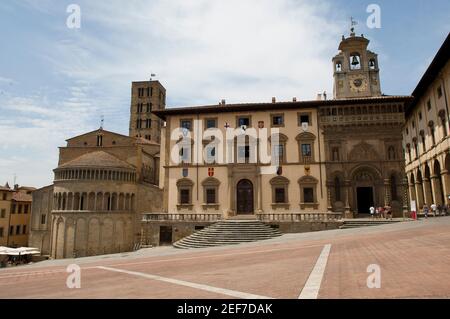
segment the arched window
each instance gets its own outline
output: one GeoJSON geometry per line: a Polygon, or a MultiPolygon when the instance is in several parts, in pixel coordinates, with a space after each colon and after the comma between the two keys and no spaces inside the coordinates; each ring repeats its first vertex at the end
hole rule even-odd
{"type": "Polygon", "coordinates": [[[303,209],[308,208],[312,208],[317,209],[319,205],[317,201],[317,190],[318,180],[311,176],[304,176],[298,180],[299,185],[300,189],[300,208],[303,209]]]}
{"type": "Polygon", "coordinates": [[[341,72],[342,70],[342,65],[341,61],[337,61],[335,65],[335,71],[337,72],[341,72]]]}
{"type": "Polygon", "coordinates": [[[443,138],[447,137],[448,133],[447,126],[446,115],[445,110],[441,110],[439,113],[439,116],[440,118],[443,131],[443,138]]]}
{"type": "Polygon", "coordinates": [[[316,138],[314,134],[310,133],[302,133],[297,136],[296,139],[298,141],[299,147],[299,161],[302,163],[309,163],[314,161],[314,143],[316,138]]]}
{"type": "Polygon", "coordinates": [[[432,121],[430,121],[428,125],[430,130],[430,132],[432,139],[432,143],[434,147],[436,145],[435,132],[434,122],[432,121]]]}
{"type": "Polygon", "coordinates": [[[361,69],[361,58],[359,53],[355,52],[350,55],[350,69],[353,70],[357,70],[361,69]]]}
{"type": "Polygon", "coordinates": [[[369,60],[369,69],[374,70],[376,69],[376,63],[375,58],[374,60],[373,58],[369,60]]]}
{"type": "Polygon", "coordinates": [[[177,184],[178,192],[178,209],[182,208],[186,208],[192,207],[192,191],[194,183],[189,179],[185,178],[178,180],[177,184]]]}
{"type": "Polygon", "coordinates": [[[209,206],[214,205],[217,210],[219,201],[218,198],[220,182],[217,178],[209,177],[202,182],[203,190],[204,188],[203,194],[203,198],[204,198],[203,202],[204,204],[203,205],[209,206]]]}
{"type": "Polygon", "coordinates": [[[396,154],[394,146],[389,146],[388,151],[388,160],[395,160],[396,158],[396,154]]]}

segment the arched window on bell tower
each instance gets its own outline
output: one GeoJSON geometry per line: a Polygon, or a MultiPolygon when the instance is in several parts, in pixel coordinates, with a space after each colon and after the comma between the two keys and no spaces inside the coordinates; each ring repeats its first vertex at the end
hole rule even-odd
{"type": "Polygon", "coordinates": [[[337,72],[341,72],[342,70],[342,65],[341,61],[337,61],[335,65],[335,71],[337,72]]]}
{"type": "Polygon", "coordinates": [[[376,63],[375,59],[371,58],[373,59],[370,59],[369,64],[369,69],[371,70],[375,70],[376,68],[376,63]]]}
{"type": "Polygon", "coordinates": [[[355,52],[350,54],[350,69],[353,70],[357,70],[361,69],[361,57],[359,53],[355,52]]]}

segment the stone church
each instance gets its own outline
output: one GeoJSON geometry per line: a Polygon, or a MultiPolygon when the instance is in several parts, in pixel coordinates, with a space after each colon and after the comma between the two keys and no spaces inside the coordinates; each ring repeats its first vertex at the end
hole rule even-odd
{"type": "Polygon", "coordinates": [[[133,83],[129,137],[100,129],[68,140],[66,147],[60,148],[60,157],[53,184],[34,193],[31,245],[56,258],[78,257],[132,250],[139,243],[155,245],[176,241],[217,220],[233,218],[254,218],[268,223],[285,222],[283,231],[295,231],[294,222],[324,216],[353,218],[368,215],[370,206],[392,205],[395,216],[401,216],[404,203],[404,159],[402,151],[402,130],[405,108],[411,97],[382,95],[379,64],[377,54],[368,50],[369,40],[352,32],[348,38],[343,37],[337,55],[333,58],[334,98],[328,100],[325,94],[316,100],[279,102],[275,98],[268,103],[227,104],[225,100],[217,105],[171,108],[165,109],[165,90],[158,81],[133,83]],[[264,161],[259,148],[267,143],[268,153],[277,158],[277,167],[264,161]],[[250,132],[261,132],[264,128],[277,130],[275,134],[251,136],[250,132]],[[235,136],[230,140],[224,138],[231,130],[235,136]]]}

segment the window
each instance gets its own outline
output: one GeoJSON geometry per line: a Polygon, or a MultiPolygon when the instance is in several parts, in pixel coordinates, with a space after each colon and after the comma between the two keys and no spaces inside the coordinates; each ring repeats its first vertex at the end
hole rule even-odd
{"type": "Polygon", "coordinates": [[[412,128],[415,129],[415,122],[413,120],[412,124],[412,128]]]}
{"type": "Polygon", "coordinates": [[[247,146],[238,146],[238,163],[244,163],[242,162],[248,163],[250,159],[250,146],[246,145],[247,146]]]}
{"type": "Polygon", "coordinates": [[[426,153],[426,142],[425,133],[422,129],[420,132],[420,134],[423,148],[424,153],[425,151],[426,153]]]}
{"type": "Polygon", "coordinates": [[[190,204],[190,190],[188,189],[181,189],[180,192],[180,204],[190,204]]]}
{"type": "Polygon", "coordinates": [[[357,70],[361,69],[361,58],[359,54],[357,53],[352,53],[350,56],[350,69],[353,70],[357,70]]]}
{"type": "Polygon", "coordinates": [[[314,142],[316,138],[312,133],[309,133],[305,132],[298,135],[296,138],[299,144],[299,161],[305,163],[309,162],[314,161],[314,150],[313,148],[314,142]]]}
{"type": "Polygon", "coordinates": [[[188,206],[192,204],[192,191],[194,183],[189,179],[188,178],[184,178],[177,181],[177,185],[179,197],[178,200],[179,206],[178,204],[178,209],[185,208],[188,204],[188,206]]]}
{"type": "Polygon", "coordinates": [[[150,140],[151,140],[151,135],[145,135],[145,139],[150,140]]]}
{"type": "Polygon", "coordinates": [[[23,225],[22,230],[22,234],[26,235],[25,234],[27,233],[27,226],[25,225],[23,225]]]}
{"type": "Polygon", "coordinates": [[[103,146],[103,136],[101,135],[97,135],[97,147],[99,147],[103,146]]]}
{"type": "Polygon", "coordinates": [[[304,176],[298,180],[300,188],[300,208],[303,209],[307,208],[311,208],[318,209],[317,197],[317,193],[316,191],[318,183],[318,180],[311,176],[304,176]]]}
{"type": "Polygon", "coordinates": [[[342,70],[342,63],[339,61],[337,61],[335,65],[335,68],[336,72],[341,72],[342,70]]]}
{"type": "Polygon", "coordinates": [[[302,144],[302,157],[310,157],[312,153],[311,152],[311,144],[302,144]]]}
{"type": "Polygon", "coordinates": [[[151,96],[150,95],[150,87],[147,87],[146,89],[147,97],[151,96]]]}
{"type": "Polygon", "coordinates": [[[206,189],[206,203],[209,204],[215,204],[216,202],[216,189],[214,188],[210,188],[206,189]]]}
{"type": "Polygon", "coordinates": [[[409,130],[410,129],[406,128],[406,135],[409,135],[409,130]]]}
{"type": "Polygon", "coordinates": [[[137,113],[143,113],[143,103],[138,103],[137,108],[137,113]]]}
{"type": "Polygon", "coordinates": [[[22,205],[19,204],[18,207],[18,214],[22,214],[22,205]]]}
{"type": "Polygon", "coordinates": [[[238,120],[238,127],[244,127],[242,126],[249,127],[250,125],[250,118],[248,117],[239,117],[238,120]]]}
{"type": "Polygon", "coordinates": [[[24,214],[28,214],[28,209],[29,205],[24,205],[24,214]]]}
{"type": "Polygon", "coordinates": [[[182,145],[180,149],[180,162],[186,163],[190,163],[191,159],[191,150],[190,146],[186,145],[182,145]]]}
{"type": "Polygon", "coordinates": [[[441,98],[443,94],[442,92],[442,88],[440,85],[437,90],[438,99],[439,98],[441,98]]]}
{"type": "Polygon", "coordinates": [[[3,238],[4,236],[4,228],[2,227],[0,227],[0,238],[3,238]]]}
{"type": "Polygon", "coordinates": [[[389,146],[388,149],[388,160],[395,160],[396,158],[396,152],[394,146],[389,146]]]}
{"type": "Polygon", "coordinates": [[[21,227],[22,226],[18,225],[16,227],[16,235],[19,235],[20,233],[21,227]]]}
{"type": "Polygon", "coordinates": [[[152,110],[152,104],[151,103],[147,103],[147,113],[150,113],[152,110]]]}
{"type": "Polygon", "coordinates": [[[422,114],[420,111],[418,114],[419,120],[422,120],[422,114]]]}
{"type": "Polygon", "coordinates": [[[41,216],[41,224],[44,225],[46,224],[46,216],[47,215],[43,214],[41,216]]]}
{"type": "Polygon", "coordinates": [[[298,117],[298,126],[302,126],[303,123],[308,123],[308,125],[311,125],[310,116],[310,114],[299,114],[298,117]]]}
{"type": "Polygon", "coordinates": [[[216,147],[214,146],[207,146],[206,149],[206,162],[209,164],[215,163],[216,161],[216,147]]]}
{"type": "Polygon", "coordinates": [[[376,63],[375,59],[370,59],[369,64],[369,69],[373,70],[376,69],[376,63]]]}
{"type": "Polygon", "coordinates": [[[11,209],[11,214],[15,214],[16,212],[16,204],[12,204],[11,209]]]}
{"type": "Polygon", "coordinates": [[[275,188],[275,203],[277,204],[282,203],[286,203],[285,196],[285,188],[275,188]]]}
{"type": "Polygon", "coordinates": [[[9,231],[9,235],[12,236],[14,232],[14,226],[10,226],[9,231]]]}
{"type": "Polygon", "coordinates": [[[183,129],[192,130],[192,120],[181,120],[180,123],[180,127],[183,129]]]}
{"type": "Polygon", "coordinates": [[[431,104],[431,100],[428,100],[427,103],[427,110],[430,111],[432,107],[431,104]]]}
{"type": "Polygon", "coordinates": [[[150,119],[146,119],[146,128],[151,128],[152,126],[152,120],[150,119]]]}
{"type": "Polygon", "coordinates": [[[6,209],[1,209],[0,216],[0,218],[5,218],[6,216],[6,209]]]}
{"type": "Polygon", "coordinates": [[[275,114],[277,115],[271,115],[272,121],[272,126],[275,127],[279,127],[284,126],[284,115],[280,114],[275,114]]]}
{"type": "Polygon", "coordinates": [[[441,110],[438,115],[439,115],[440,119],[441,119],[441,123],[443,131],[443,136],[444,140],[446,138],[448,134],[447,127],[446,114],[445,110],[441,110]]]}
{"type": "Polygon", "coordinates": [[[283,144],[279,144],[277,145],[276,145],[274,150],[274,154],[273,154],[276,159],[277,159],[278,163],[283,163],[284,161],[284,149],[285,145],[283,144]]]}
{"type": "Polygon", "coordinates": [[[435,133],[435,129],[434,122],[432,121],[429,122],[429,127],[432,139],[432,144],[433,146],[436,145],[435,133]]]}
{"type": "Polygon", "coordinates": [[[339,177],[336,177],[334,181],[335,195],[335,201],[341,201],[341,183],[339,177]]]}
{"type": "Polygon", "coordinates": [[[282,176],[278,176],[273,178],[270,182],[270,183],[272,187],[272,208],[275,209],[279,208],[288,209],[290,205],[289,206],[288,192],[288,188],[290,181],[286,178],[282,176]]]}
{"type": "Polygon", "coordinates": [[[304,188],[303,189],[303,193],[304,203],[314,203],[314,189],[310,187],[306,187],[304,188]]]}
{"type": "Polygon", "coordinates": [[[6,201],[7,199],[7,193],[3,193],[2,196],[3,201],[6,201]]]}
{"type": "Polygon", "coordinates": [[[215,119],[206,119],[205,121],[205,125],[206,129],[217,128],[217,120],[215,119]]]}

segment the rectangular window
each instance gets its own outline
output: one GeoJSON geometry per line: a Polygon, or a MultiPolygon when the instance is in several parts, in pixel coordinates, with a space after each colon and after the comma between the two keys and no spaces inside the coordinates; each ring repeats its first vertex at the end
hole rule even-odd
{"type": "Polygon", "coordinates": [[[47,215],[43,214],[41,216],[41,224],[44,225],[46,224],[46,216],[47,215]]]}
{"type": "Polygon", "coordinates": [[[19,204],[18,207],[18,214],[22,214],[22,205],[19,204]]]}
{"type": "Polygon", "coordinates": [[[20,233],[21,227],[22,226],[18,225],[16,227],[16,235],[19,235],[20,233]]]}
{"type": "Polygon", "coordinates": [[[285,188],[276,188],[275,191],[275,203],[286,203],[285,188]]]}
{"type": "Polygon", "coordinates": [[[12,236],[14,231],[14,226],[10,226],[9,233],[10,236],[12,236]]]}
{"type": "Polygon", "coordinates": [[[428,100],[427,103],[427,110],[430,111],[432,106],[431,105],[431,100],[428,100]]]}
{"type": "Polygon", "coordinates": [[[147,113],[150,113],[152,110],[152,104],[151,103],[147,103],[147,113]]]}
{"type": "Polygon", "coordinates": [[[3,193],[2,195],[3,201],[6,201],[7,199],[7,193],[3,193]]]}
{"type": "Polygon", "coordinates": [[[16,212],[16,206],[14,203],[11,208],[11,214],[15,214],[16,212]]]}
{"type": "Polygon", "coordinates": [[[304,203],[314,203],[314,192],[313,188],[303,188],[304,203]]]}
{"type": "Polygon", "coordinates": [[[299,114],[298,119],[299,123],[297,124],[300,126],[302,126],[303,123],[308,123],[308,125],[311,125],[310,119],[310,115],[308,114],[299,114]]]}
{"type": "Polygon", "coordinates": [[[240,117],[238,120],[238,126],[240,127],[244,126],[249,127],[250,125],[250,118],[248,117],[240,117]]]}
{"type": "Polygon", "coordinates": [[[5,218],[6,216],[6,209],[2,209],[0,214],[0,218],[5,218]]]}
{"type": "Polygon", "coordinates": [[[338,161],[340,160],[339,151],[339,147],[333,147],[332,150],[332,161],[338,161]]]}
{"type": "Polygon", "coordinates": [[[209,204],[216,204],[216,189],[214,188],[210,188],[212,189],[206,189],[206,203],[209,204]]]}
{"type": "Polygon", "coordinates": [[[206,129],[215,128],[217,128],[217,120],[215,119],[206,119],[205,122],[206,129]]]}
{"type": "Polygon", "coordinates": [[[151,128],[152,126],[152,120],[151,119],[147,119],[146,122],[146,128],[151,128]]]}
{"type": "Polygon", "coordinates": [[[244,161],[247,162],[249,160],[250,156],[250,146],[239,146],[238,151],[238,157],[240,161],[244,161]]]}
{"type": "Polygon", "coordinates": [[[145,135],[145,139],[150,140],[151,140],[151,135],[145,135]]]}
{"type": "Polygon", "coordinates": [[[0,229],[0,238],[3,238],[4,236],[4,229],[2,226],[0,229]]]}
{"type": "Polygon", "coordinates": [[[311,144],[302,144],[302,156],[304,157],[308,157],[312,155],[311,148],[311,144]]]}
{"type": "Polygon", "coordinates": [[[148,98],[150,95],[150,88],[148,87],[146,88],[147,96],[148,98]]]}
{"type": "Polygon", "coordinates": [[[191,130],[192,128],[192,121],[190,120],[181,120],[181,121],[180,125],[182,129],[184,129],[191,130]]]}
{"type": "Polygon", "coordinates": [[[180,192],[180,204],[190,204],[190,190],[188,189],[181,189],[180,192]]]}
{"type": "Polygon", "coordinates": [[[28,214],[28,209],[29,205],[24,205],[24,214],[28,214]]]}
{"type": "Polygon", "coordinates": [[[282,115],[273,115],[272,118],[272,126],[283,126],[284,124],[284,116],[282,115]]]}
{"type": "Polygon", "coordinates": [[[284,158],[284,146],[283,144],[279,144],[275,146],[274,153],[274,157],[277,158],[280,163],[282,163],[284,158]]]}
{"type": "Polygon", "coordinates": [[[206,155],[207,163],[214,163],[216,160],[216,148],[212,146],[208,146],[206,150],[206,155]]]}
{"type": "Polygon", "coordinates": [[[27,233],[27,226],[25,225],[23,225],[22,230],[22,234],[26,235],[25,234],[27,233]]]}

